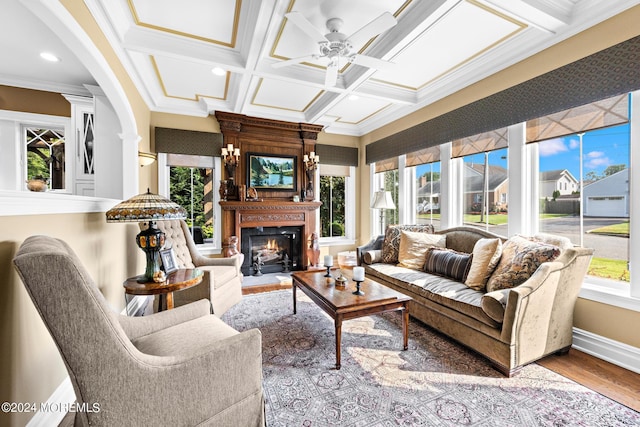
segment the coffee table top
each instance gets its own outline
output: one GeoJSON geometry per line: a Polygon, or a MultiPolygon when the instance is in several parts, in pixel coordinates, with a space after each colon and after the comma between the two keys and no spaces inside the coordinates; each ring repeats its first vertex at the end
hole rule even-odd
{"type": "Polygon", "coordinates": [[[406,301],[411,300],[410,297],[385,286],[371,279],[367,278],[362,282],[360,288],[365,294],[361,296],[353,295],[356,285],[352,278],[352,271],[343,269],[342,272],[349,280],[346,286],[335,286],[335,277],[338,273],[334,270],[332,273],[331,283],[329,285],[324,275],[327,270],[317,271],[295,271],[292,275],[293,280],[297,286],[302,287],[310,291],[328,307],[332,312],[342,312],[354,310],[361,310],[368,306],[379,306],[386,303],[406,301]]]}

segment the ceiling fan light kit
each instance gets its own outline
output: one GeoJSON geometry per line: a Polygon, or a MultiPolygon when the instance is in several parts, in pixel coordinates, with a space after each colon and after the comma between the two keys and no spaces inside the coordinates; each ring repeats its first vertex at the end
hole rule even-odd
{"type": "Polygon", "coordinates": [[[351,63],[369,68],[379,69],[387,67],[393,63],[381,59],[352,52],[353,48],[386,31],[398,23],[395,18],[389,11],[384,13],[358,30],[349,37],[340,31],[344,21],[336,17],[327,20],[326,26],[329,31],[327,34],[323,34],[315,27],[300,13],[295,11],[286,14],[287,19],[319,43],[319,54],[313,54],[291,59],[273,64],[274,69],[301,63],[311,59],[317,60],[321,58],[327,58],[328,62],[325,77],[325,86],[336,86],[339,68],[343,64],[351,63]]]}

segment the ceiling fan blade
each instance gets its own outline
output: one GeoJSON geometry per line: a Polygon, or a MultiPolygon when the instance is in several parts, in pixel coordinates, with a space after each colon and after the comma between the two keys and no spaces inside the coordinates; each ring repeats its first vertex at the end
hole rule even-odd
{"type": "Polygon", "coordinates": [[[338,66],[336,65],[332,65],[331,64],[326,68],[325,81],[325,86],[331,87],[335,86],[337,82],[338,72],[338,66]]]}
{"type": "Polygon", "coordinates": [[[283,61],[274,63],[272,65],[273,68],[281,68],[301,63],[309,60],[316,59],[317,59],[317,55],[305,55],[307,56],[298,57],[283,61]]]}
{"type": "Polygon", "coordinates": [[[390,12],[384,12],[384,13],[358,30],[346,39],[352,43],[353,47],[359,48],[370,39],[388,30],[397,24],[396,18],[390,12]]]}
{"type": "Polygon", "coordinates": [[[354,64],[359,65],[370,68],[386,70],[392,68],[396,65],[395,63],[373,57],[359,54],[349,56],[349,61],[354,64]]]}
{"type": "Polygon", "coordinates": [[[317,42],[326,40],[325,35],[306,19],[301,13],[297,12],[291,12],[286,14],[285,13],[285,17],[296,25],[300,29],[310,36],[313,40],[317,42]]]}

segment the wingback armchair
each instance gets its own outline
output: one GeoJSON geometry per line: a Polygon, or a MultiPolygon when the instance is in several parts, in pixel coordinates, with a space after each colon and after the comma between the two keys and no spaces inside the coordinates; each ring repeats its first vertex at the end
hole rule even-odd
{"type": "MultiPolygon", "coordinates": [[[[242,277],[241,266],[244,260],[244,255],[240,253],[231,257],[221,258],[209,258],[200,254],[195,244],[186,222],[182,220],[157,221],[157,227],[165,233],[165,247],[172,247],[176,256],[179,268],[192,268],[196,267],[204,272],[204,279],[199,285],[174,293],[174,306],[179,306],[205,298],[211,301],[214,314],[219,317],[242,298],[242,277]]],[[[141,223],[141,228],[147,228],[146,223],[141,223]]]]}
{"type": "Polygon", "coordinates": [[[210,302],[203,300],[164,312],[143,317],[128,317],[116,313],[107,302],[71,248],[64,241],[44,236],[31,236],[23,242],[13,262],[34,304],[55,342],[69,374],[78,403],[91,407],[95,402],[100,405],[100,412],[76,412],[75,425],[169,425],[264,426],[264,404],[262,386],[261,335],[257,328],[240,333],[210,313],[210,302]]]}

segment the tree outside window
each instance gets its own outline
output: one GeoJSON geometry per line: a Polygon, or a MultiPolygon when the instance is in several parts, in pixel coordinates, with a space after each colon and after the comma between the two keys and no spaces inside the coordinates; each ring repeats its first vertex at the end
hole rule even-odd
{"type": "Polygon", "coordinates": [[[320,175],[320,200],[322,204],[320,208],[321,237],[338,237],[345,236],[345,185],[346,177],[340,176],[326,176],[320,175]]]}
{"type": "Polygon", "coordinates": [[[199,227],[205,240],[213,238],[213,205],[212,182],[212,169],[208,168],[198,168],[178,166],[170,166],[170,196],[171,200],[179,204],[187,211],[188,215],[186,221],[189,227],[199,227]]]}

